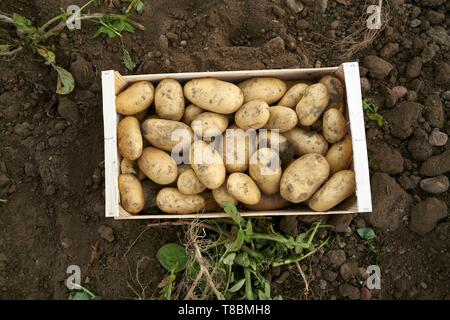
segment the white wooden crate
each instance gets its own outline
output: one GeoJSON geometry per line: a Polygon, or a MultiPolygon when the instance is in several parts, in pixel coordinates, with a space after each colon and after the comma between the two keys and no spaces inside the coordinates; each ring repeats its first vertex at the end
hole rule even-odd
{"type": "MultiPolygon", "coordinates": [[[[155,74],[144,75],[122,76],[116,71],[106,71],[102,72],[105,163],[105,217],[113,217],[117,219],[150,219],[211,218],[228,217],[224,212],[189,214],[182,215],[170,214],[146,215],[132,215],[126,212],[120,204],[120,199],[118,187],[118,179],[121,158],[117,148],[117,124],[121,116],[115,112],[115,98],[118,93],[134,82],[144,80],[152,81],[155,85],[164,78],[173,78],[183,83],[193,78],[210,77],[236,83],[252,77],[274,77],[286,80],[318,80],[325,75],[334,74],[345,82],[347,106],[346,115],[349,124],[353,145],[353,167],[355,172],[356,186],[356,196],[350,198],[332,210],[320,214],[347,214],[361,212],[371,212],[372,208],[367,151],[359,72],[358,62],[348,62],[338,67],[305,69],[258,70],[242,71],[230,71],[183,73],[155,74]]],[[[273,216],[318,214],[305,206],[300,208],[268,211],[243,211],[242,216],[273,216]]]]}

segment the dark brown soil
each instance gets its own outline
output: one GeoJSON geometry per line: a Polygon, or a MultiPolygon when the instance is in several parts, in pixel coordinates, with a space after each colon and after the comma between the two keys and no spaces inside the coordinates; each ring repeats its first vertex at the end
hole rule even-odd
{"type": "MultiPolygon", "coordinates": [[[[409,229],[411,207],[431,196],[450,204],[449,191],[431,195],[420,188],[421,164],[432,156],[437,156],[450,149],[450,143],[440,147],[427,145],[433,127],[449,134],[449,70],[448,33],[450,4],[445,1],[389,1],[390,23],[370,45],[346,57],[352,46],[341,40],[365,25],[366,1],[352,0],[348,7],[334,0],[322,1],[303,0],[304,10],[297,14],[292,13],[283,0],[263,1],[242,1],[156,0],[147,2],[144,11],[135,17],[147,30],[123,35],[123,42],[138,65],[134,73],[152,73],[334,66],[346,61],[361,61],[361,74],[370,84],[364,94],[377,102],[386,120],[381,130],[373,121],[367,121],[367,138],[376,147],[370,148],[371,170],[387,173],[372,182],[372,189],[378,191],[373,217],[334,218],[330,223],[337,225],[333,243],[322,252],[302,265],[310,283],[309,299],[401,299],[450,299],[450,223],[447,217],[433,222],[432,211],[422,223],[431,224],[431,231],[423,235],[409,229]],[[374,264],[381,267],[381,290],[366,290],[364,283],[364,269],[374,264]],[[378,236],[376,250],[356,235],[356,228],[373,225],[378,236]],[[405,98],[396,99],[385,89],[401,85],[409,89],[405,98]],[[423,107],[405,105],[404,100],[419,102],[423,107]],[[382,62],[364,58],[373,55],[383,58],[382,62]],[[415,18],[422,23],[416,27],[410,27],[415,18]],[[328,3],[325,13],[320,10],[323,3],[328,3]],[[414,57],[420,57],[419,62],[410,63],[414,57]],[[407,116],[402,112],[407,107],[407,116]]],[[[70,293],[64,284],[67,266],[81,266],[83,284],[101,296],[117,299],[155,297],[158,292],[157,286],[165,274],[155,259],[156,250],[164,243],[183,239],[183,228],[155,228],[146,232],[128,252],[128,248],[144,229],[148,221],[116,221],[104,218],[103,145],[101,71],[113,69],[128,74],[122,63],[120,39],[91,39],[98,25],[83,21],[82,29],[52,38],[60,65],[72,71],[77,81],[77,89],[66,99],[55,95],[56,74],[31,52],[23,51],[13,59],[0,61],[0,196],[8,202],[0,204],[0,298],[26,299],[67,299],[70,293]]],[[[71,4],[84,4],[79,0],[3,0],[0,4],[0,12],[23,14],[40,25],[71,4]]],[[[303,299],[304,282],[294,267],[271,271],[274,292],[288,299],[303,299]]],[[[290,218],[281,220],[280,228],[284,232],[297,233],[311,222],[304,218],[290,218]]],[[[427,165],[427,175],[449,175],[449,163],[427,165]]],[[[95,10],[119,12],[120,8],[104,5],[95,10]]],[[[362,37],[355,35],[354,41],[360,42],[362,37]]],[[[8,27],[0,23],[0,31],[8,27]]],[[[104,3],[121,3],[115,0],[104,3]]]]}

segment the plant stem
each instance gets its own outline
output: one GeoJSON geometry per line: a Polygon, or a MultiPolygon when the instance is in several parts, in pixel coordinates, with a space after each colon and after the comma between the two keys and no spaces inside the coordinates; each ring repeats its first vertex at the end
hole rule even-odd
{"type": "Polygon", "coordinates": [[[300,257],[288,259],[286,259],[282,261],[275,262],[271,265],[274,267],[276,267],[288,264],[299,262],[314,254],[316,252],[321,248],[327,244],[330,238],[328,238],[323,242],[318,246],[318,247],[304,255],[300,257]]]}
{"type": "Polygon", "coordinates": [[[258,234],[256,233],[250,236],[251,239],[260,240],[267,240],[281,243],[286,245],[303,248],[308,249],[309,245],[307,244],[296,242],[291,241],[283,237],[271,235],[263,234],[258,234]]]}
{"type": "Polygon", "coordinates": [[[63,18],[65,16],[62,14],[59,15],[54,17],[49,20],[43,25],[38,29],[40,33],[44,33],[47,28],[52,24],[57,21],[63,18]]]}
{"type": "Polygon", "coordinates": [[[0,15],[0,22],[2,22],[10,24],[14,24],[13,19],[11,17],[1,14],[0,15]]]}
{"type": "Polygon", "coordinates": [[[132,0],[126,11],[127,15],[133,7],[137,1],[138,0],[132,0]]]}
{"type": "Polygon", "coordinates": [[[251,273],[249,268],[244,268],[245,282],[245,293],[247,300],[254,300],[254,297],[252,288],[251,277],[251,273]]]}

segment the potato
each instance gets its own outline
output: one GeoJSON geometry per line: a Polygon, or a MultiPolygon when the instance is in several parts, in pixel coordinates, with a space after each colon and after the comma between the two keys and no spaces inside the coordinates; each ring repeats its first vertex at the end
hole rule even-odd
{"type": "Polygon", "coordinates": [[[258,148],[265,148],[267,147],[272,149],[277,152],[278,152],[282,166],[286,166],[286,164],[292,161],[294,156],[294,152],[293,148],[286,138],[281,134],[275,131],[269,130],[259,130],[258,141],[258,148]]]}
{"type": "Polygon", "coordinates": [[[256,183],[259,189],[264,193],[269,195],[274,194],[279,192],[280,181],[282,172],[280,164],[279,156],[277,152],[269,148],[262,148],[257,151],[251,156],[249,166],[249,173],[251,177],[256,183]]]}
{"type": "Polygon", "coordinates": [[[312,153],[319,153],[325,155],[328,149],[328,144],[322,135],[316,132],[302,129],[300,128],[295,128],[283,134],[293,147],[296,156],[301,156],[305,154],[312,153]]]}
{"type": "Polygon", "coordinates": [[[189,156],[191,165],[199,180],[209,189],[215,189],[219,187],[224,183],[226,172],[222,157],[216,150],[203,141],[195,141],[191,146],[189,156]]]}
{"type": "Polygon", "coordinates": [[[346,125],[346,121],[342,113],[337,109],[332,108],[327,110],[324,114],[323,119],[323,134],[326,140],[330,143],[335,143],[341,140],[345,136],[347,129],[346,125]]]}
{"type": "Polygon", "coordinates": [[[156,204],[163,212],[171,214],[184,214],[195,213],[199,211],[202,211],[205,206],[205,199],[200,195],[185,195],[175,188],[166,187],[160,190],[156,198],[156,204]]]}
{"type": "Polygon", "coordinates": [[[181,120],[183,116],[185,107],[185,101],[182,87],[178,81],[173,79],[168,78],[160,81],[156,88],[155,93],[155,106],[156,112],[161,119],[165,119],[177,121],[181,120]]]}
{"type": "Polygon", "coordinates": [[[282,196],[278,193],[275,194],[262,196],[260,200],[257,204],[253,205],[245,205],[245,207],[251,210],[258,211],[263,211],[276,210],[288,207],[290,204],[290,202],[281,197],[282,196]]]}
{"type": "Polygon", "coordinates": [[[269,108],[270,114],[269,120],[264,127],[266,129],[278,129],[280,133],[288,131],[294,128],[298,124],[298,119],[295,111],[287,107],[281,106],[273,106],[269,108]]]}
{"type": "Polygon", "coordinates": [[[204,191],[207,188],[200,181],[196,175],[193,169],[191,169],[182,173],[178,178],[177,182],[177,186],[180,192],[187,195],[191,195],[198,194],[204,191]]]}
{"type": "Polygon", "coordinates": [[[247,174],[243,173],[232,173],[227,180],[227,189],[229,193],[239,201],[245,204],[253,205],[258,203],[261,198],[261,193],[258,187],[254,181],[247,174]]]}
{"type": "Polygon", "coordinates": [[[321,83],[317,83],[312,85],[307,88],[304,95],[297,105],[296,108],[296,112],[298,116],[299,123],[304,126],[309,126],[316,122],[327,107],[329,102],[329,97],[327,89],[325,85],[321,83]]]}
{"type": "Polygon", "coordinates": [[[238,204],[238,200],[234,197],[228,192],[226,183],[225,182],[222,186],[216,189],[212,190],[212,194],[215,200],[220,207],[225,207],[225,204],[228,203],[232,204],[236,206],[238,204]]]}
{"type": "Polygon", "coordinates": [[[282,175],[280,183],[280,193],[283,198],[294,203],[299,203],[308,199],[317,191],[322,184],[328,178],[330,170],[330,166],[323,155],[316,153],[310,153],[302,156],[290,164],[285,170],[282,175]]]}
{"type": "Polygon", "coordinates": [[[228,122],[228,117],[222,114],[215,113],[211,112],[203,112],[194,119],[191,124],[191,127],[195,133],[199,136],[208,138],[217,136],[223,133],[227,129],[229,121],[228,122]]]}
{"type": "Polygon", "coordinates": [[[252,78],[244,81],[238,84],[242,91],[244,96],[244,103],[254,100],[261,100],[265,101],[269,105],[274,103],[280,100],[287,91],[287,86],[285,82],[279,79],[273,78],[262,77],[258,78],[252,78]]]}
{"type": "Polygon", "coordinates": [[[330,166],[330,173],[333,174],[337,172],[348,168],[352,159],[353,152],[352,149],[352,141],[350,135],[346,135],[342,140],[332,145],[326,155],[326,159],[330,166]]]}
{"type": "Polygon", "coordinates": [[[297,84],[296,84],[290,88],[288,90],[283,97],[279,102],[278,105],[289,107],[289,108],[294,109],[303,96],[305,92],[308,87],[308,85],[304,83],[299,83],[297,84]]]}
{"type": "Polygon", "coordinates": [[[231,114],[238,110],[242,105],[244,101],[244,97],[241,89],[234,84],[212,78],[201,78],[199,79],[194,79],[187,82],[184,87],[184,95],[190,102],[203,109],[209,111],[222,114],[231,114]]]}
{"type": "Polygon", "coordinates": [[[266,124],[269,119],[270,115],[269,106],[265,101],[261,100],[254,100],[246,103],[236,112],[235,117],[235,121],[236,125],[245,130],[250,129],[257,129],[261,128],[266,124]]]}
{"type": "Polygon", "coordinates": [[[148,81],[140,81],[133,84],[125,90],[118,94],[116,98],[116,110],[118,113],[126,116],[133,115],[145,110],[152,104],[154,96],[154,87],[152,83],[148,81]]]}
{"type": "Polygon", "coordinates": [[[118,124],[117,128],[118,144],[118,150],[122,157],[126,158],[130,160],[136,160],[141,156],[143,148],[143,141],[140,129],[139,121],[135,117],[127,116],[122,119],[118,124]]]}
{"type": "Polygon", "coordinates": [[[181,122],[163,119],[146,119],[142,125],[142,134],[153,146],[168,152],[179,151],[183,148],[187,151],[193,139],[193,133],[190,127],[181,122]]]}
{"type": "Polygon", "coordinates": [[[185,108],[184,115],[182,119],[182,123],[183,122],[189,126],[191,126],[191,122],[200,114],[204,112],[204,110],[192,104],[191,104],[185,108]]]}
{"type": "Polygon", "coordinates": [[[329,179],[311,198],[308,202],[308,206],[315,211],[319,211],[321,212],[326,211],[334,207],[350,196],[354,193],[356,189],[355,176],[354,172],[350,170],[343,170],[337,172],[333,175],[329,179]]]}
{"type": "Polygon", "coordinates": [[[256,137],[257,139],[256,131],[252,130],[245,131],[234,125],[233,125],[228,128],[222,138],[222,154],[227,173],[240,172],[244,172],[248,170],[249,159],[251,154],[256,150],[256,137]]]}
{"type": "Polygon", "coordinates": [[[145,199],[144,192],[142,186],[140,182],[134,175],[130,174],[120,174],[118,180],[118,184],[120,196],[120,201],[122,206],[128,213],[132,214],[136,214],[143,210],[145,203],[145,199]]]}
{"type": "Polygon", "coordinates": [[[327,89],[329,97],[329,103],[328,108],[334,108],[340,110],[343,114],[344,110],[344,87],[341,81],[337,78],[333,76],[329,75],[322,78],[319,82],[325,85],[327,89]]]}
{"type": "Polygon", "coordinates": [[[143,180],[147,178],[139,168],[136,162],[136,161],[131,160],[124,158],[123,157],[120,166],[120,172],[123,174],[132,174],[138,178],[139,180],[143,180]]]}
{"type": "Polygon", "coordinates": [[[177,179],[178,174],[177,165],[174,159],[169,155],[165,152],[152,147],[148,147],[143,149],[142,156],[138,160],[138,165],[140,169],[149,179],[158,184],[165,185],[169,184],[173,182],[177,179]]]}

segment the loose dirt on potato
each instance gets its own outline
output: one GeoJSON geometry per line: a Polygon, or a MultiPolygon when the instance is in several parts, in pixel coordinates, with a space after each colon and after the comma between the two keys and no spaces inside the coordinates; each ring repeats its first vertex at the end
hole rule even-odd
{"type": "MultiPolygon", "coordinates": [[[[49,41],[56,49],[58,64],[72,72],[76,81],[76,89],[67,97],[55,95],[56,73],[30,51],[24,50],[15,56],[0,60],[0,198],[8,201],[0,204],[0,299],[67,299],[71,293],[64,284],[70,264],[81,267],[82,285],[105,298],[122,299],[153,298],[159,295],[158,285],[164,277],[164,271],[154,257],[158,248],[168,242],[180,242],[184,237],[183,227],[154,227],[142,233],[149,221],[117,221],[104,218],[103,128],[101,90],[101,71],[114,69],[126,74],[337,66],[344,61],[360,61],[363,95],[376,103],[384,120],[382,128],[368,118],[366,123],[374,202],[374,214],[330,217],[327,222],[336,226],[336,231],[323,231],[319,237],[333,236],[332,244],[300,265],[308,283],[309,291],[305,291],[305,282],[296,266],[273,268],[268,274],[275,295],[280,294],[286,299],[450,299],[450,253],[448,207],[450,203],[448,183],[433,193],[420,180],[437,176],[449,177],[448,157],[450,142],[441,143],[450,130],[449,10],[450,4],[443,0],[406,1],[402,0],[383,1],[383,29],[371,33],[366,27],[368,1],[302,0],[244,1],[146,0],[143,12],[132,17],[147,29],[123,34],[122,41],[138,66],[132,73],[122,64],[122,47],[119,39],[92,38],[98,25],[93,22],[83,21],[81,30],[65,31],[49,41]],[[381,289],[365,286],[366,267],[377,264],[381,271],[381,289]],[[356,229],[373,226],[378,240],[370,243],[358,236],[356,229]],[[294,13],[287,2],[302,2],[302,12],[294,13]]],[[[59,12],[59,8],[85,4],[79,0],[3,0],[0,4],[0,13],[24,15],[40,26],[59,12]]],[[[296,235],[319,217],[287,217],[272,219],[279,232],[296,235]]],[[[89,11],[120,13],[124,4],[113,0],[89,11]]],[[[11,30],[0,22],[0,43],[3,30],[11,30]]]]}

